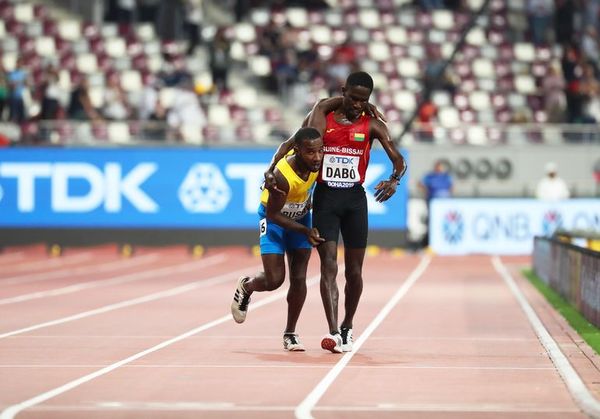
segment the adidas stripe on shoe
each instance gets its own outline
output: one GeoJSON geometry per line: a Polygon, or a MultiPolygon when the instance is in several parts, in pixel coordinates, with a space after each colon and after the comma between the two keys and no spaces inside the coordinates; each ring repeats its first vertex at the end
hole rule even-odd
{"type": "Polygon", "coordinates": [[[298,335],[293,333],[285,333],[283,336],[283,345],[285,350],[290,351],[305,351],[305,347],[304,346],[300,341],[298,335]]]}
{"type": "Polygon", "coordinates": [[[237,323],[243,323],[245,320],[248,308],[250,301],[250,294],[247,293],[242,285],[250,278],[246,277],[241,277],[238,281],[236,290],[233,299],[231,306],[231,312],[234,319],[237,323]]]}

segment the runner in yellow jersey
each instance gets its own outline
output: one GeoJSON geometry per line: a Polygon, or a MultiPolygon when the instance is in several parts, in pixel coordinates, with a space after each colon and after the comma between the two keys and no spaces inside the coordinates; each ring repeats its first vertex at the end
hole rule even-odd
{"type": "Polygon", "coordinates": [[[316,228],[312,228],[310,208],[311,193],[320,168],[323,156],[323,145],[321,133],[314,128],[306,127],[299,130],[294,136],[294,153],[286,156],[277,163],[273,172],[277,185],[277,191],[271,193],[268,189],[263,190],[258,212],[259,216],[260,246],[264,272],[259,272],[254,277],[246,276],[239,279],[231,307],[232,314],[236,322],[241,323],[245,320],[251,294],[255,291],[271,291],[281,287],[285,278],[285,254],[287,253],[290,266],[290,285],[288,293],[288,313],[286,327],[283,338],[284,349],[292,351],[305,351],[295,331],[296,325],[306,297],[306,273],[312,247],[324,241],[316,228]]]}

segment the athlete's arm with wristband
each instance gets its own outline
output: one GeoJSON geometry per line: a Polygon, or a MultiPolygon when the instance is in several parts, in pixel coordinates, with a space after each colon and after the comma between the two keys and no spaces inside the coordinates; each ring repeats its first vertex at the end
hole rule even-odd
{"type": "Polygon", "coordinates": [[[393,172],[389,179],[378,183],[375,187],[376,191],[375,196],[377,202],[383,202],[389,199],[396,192],[396,188],[399,183],[401,178],[406,171],[406,162],[391,140],[387,126],[383,122],[376,120],[372,120],[371,130],[374,137],[378,138],[384,150],[390,159],[393,165],[393,172]]]}

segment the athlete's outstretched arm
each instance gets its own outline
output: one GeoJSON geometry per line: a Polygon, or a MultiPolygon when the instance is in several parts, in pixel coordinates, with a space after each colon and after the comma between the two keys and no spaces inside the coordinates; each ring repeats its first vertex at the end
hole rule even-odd
{"type": "MultiPolygon", "coordinates": [[[[323,134],[326,127],[326,115],[338,109],[343,104],[343,97],[340,96],[321,100],[317,102],[308,116],[308,126],[316,128],[323,134]]],[[[386,120],[384,116],[375,105],[368,103],[366,109],[369,114],[375,118],[380,119],[385,122],[386,120]]]]}
{"type": "Polygon", "coordinates": [[[370,134],[371,138],[377,138],[380,142],[386,153],[390,159],[393,165],[393,172],[389,179],[378,183],[375,187],[376,191],[375,196],[377,202],[383,202],[389,199],[396,191],[397,184],[406,171],[407,166],[403,157],[397,149],[392,141],[386,124],[378,119],[371,120],[370,134]]]}

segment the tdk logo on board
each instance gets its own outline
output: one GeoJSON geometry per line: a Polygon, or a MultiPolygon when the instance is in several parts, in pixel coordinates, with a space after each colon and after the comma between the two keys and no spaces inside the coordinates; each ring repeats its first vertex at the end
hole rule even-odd
{"type": "Polygon", "coordinates": [[[120,164],[112,162],[105,163],[103,168],[91,164],[79,162],[46,163],[30,162],[0,163],[0,178],[9,179],[16,181],[16,203],[18,211],[25,213],[34,212],[39,204],[36,200],[38,183],[45,180],[50,182],[50,201],[51,209],[56,212],[84,213],[92,211],[103,205],[105,212],[114,213],[121,212],[123,201],[127,201],[140,212],[153,213],[158,211],[158,204],[142,190],[142,184],[158,169],[155,163],[139,163],[128,172],[124,174],[120,164]],[[87,186],[85,193],[74,194],[69,189],[70,182],[85,182],[87,186]]]}
{"type": "Polygon", "coordinates": [[[179,198],[182,204],[187,211],[193,213],[218,213],[224,210],[228,204],[231,198],[231,190],[221,172],[217,166],[213,164],[195,164],[188,172],[179,189],[179,198]]]}

